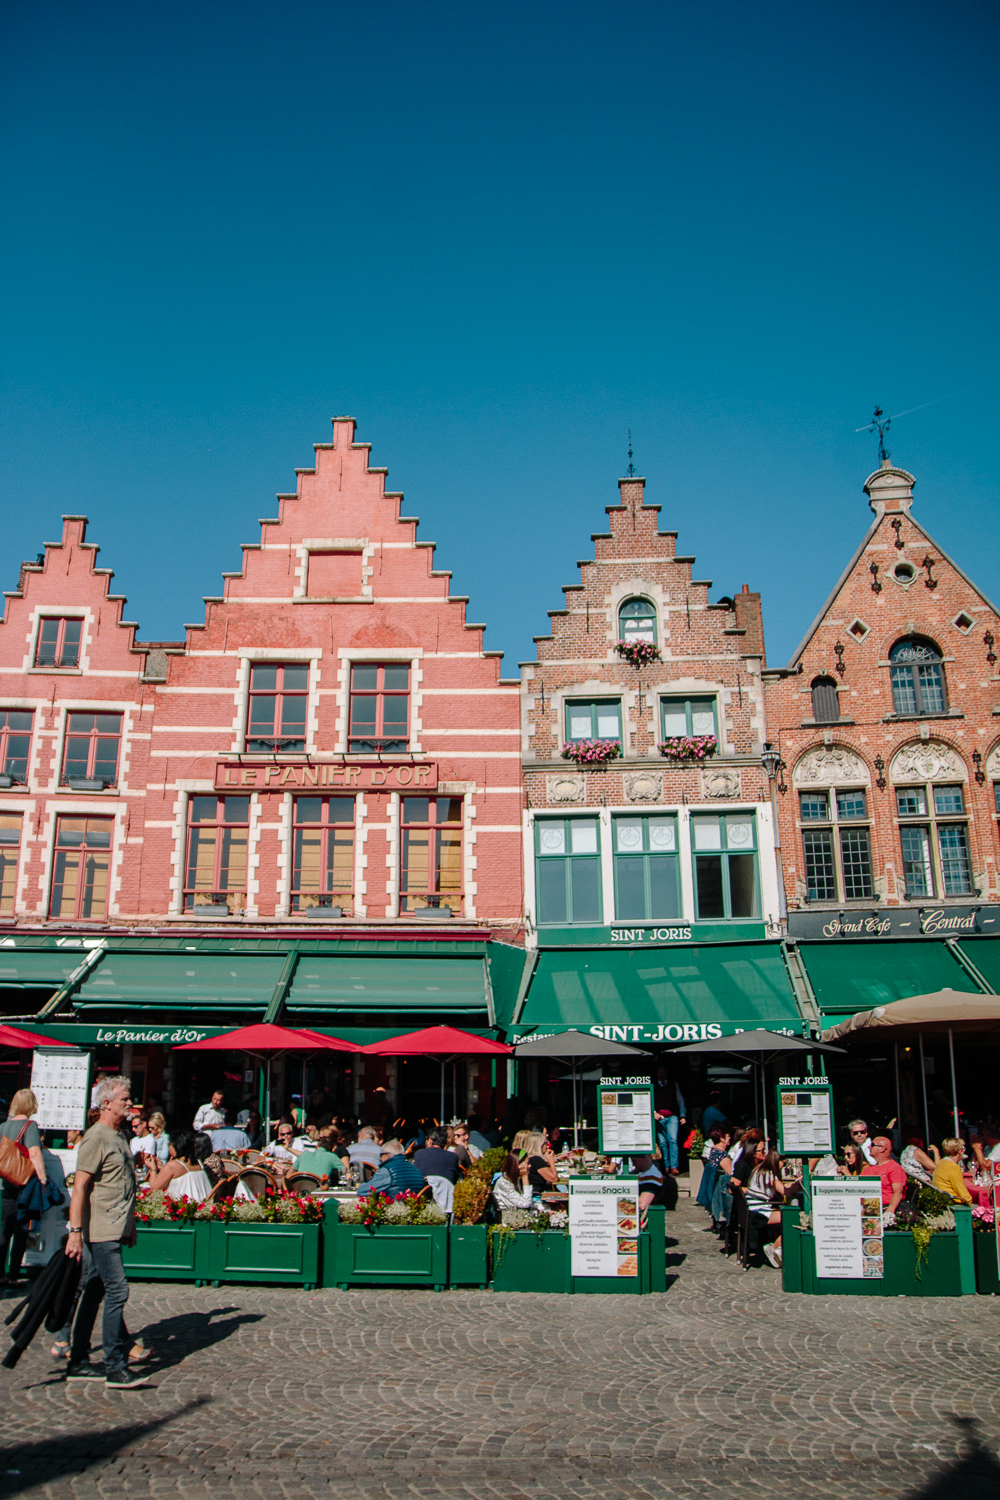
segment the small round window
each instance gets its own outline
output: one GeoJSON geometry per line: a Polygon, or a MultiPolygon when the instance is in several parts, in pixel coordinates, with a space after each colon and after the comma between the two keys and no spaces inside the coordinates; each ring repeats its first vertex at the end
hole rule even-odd
{"type": "Polygon", "coordinates": [[[913,565],[907,562],[901,562],[896,564],[893,570],[893,576],[896,582],[903,586],[907,586],[913,582],[916,576],[916,570],[913,565]]]}
{"type": "Polygon", "coordinates": [[[657,640],[656,615],[654,607],[647,599],[634,598],[624,602],[619,611],[619,639],[629,643],[639,641],[644,641],[655,644],[657,640]]]}

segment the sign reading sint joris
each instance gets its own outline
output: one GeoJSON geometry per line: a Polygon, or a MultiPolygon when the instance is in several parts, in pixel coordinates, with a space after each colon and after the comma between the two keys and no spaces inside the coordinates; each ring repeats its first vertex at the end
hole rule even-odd
{"type": "Polygon", "coordinates": [[[217,790],[230,792],[249,791],[282,792],[286,790],[317,788],[329,790],[384,790],[417,792],[436,789],[438,780],[436,763],[393,762],[363,763],[276,763],[249,765],[236,762],[216,763],[214,784],[217,790]]]}

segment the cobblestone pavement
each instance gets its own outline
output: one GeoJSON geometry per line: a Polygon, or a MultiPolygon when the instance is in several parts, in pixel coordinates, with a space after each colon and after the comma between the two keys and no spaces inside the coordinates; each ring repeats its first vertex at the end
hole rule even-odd
{"type": "Polygon", "coordinates": [[[4,1400],[0,1491],[32,1500],[130,1496],[183,1500],[334,1497],[338,1500],[618,1500],[699,1500],[789,1497],[996,1500],[1000,1493],[1000,1299],[818,1299],[784,1295],[774,1271],[743,1272],[723,1260],[700,1211],[684,1200],[668,1222],[672,1282],[666,1294],[643,1298],[406,1291],[352,1292],[134,1284],[128,1324],[145,1332],[158,1357],[150,1387],[128,1394],[62,1383],[40,1338],[12,1373],[0,1372],[4,1400]]]}

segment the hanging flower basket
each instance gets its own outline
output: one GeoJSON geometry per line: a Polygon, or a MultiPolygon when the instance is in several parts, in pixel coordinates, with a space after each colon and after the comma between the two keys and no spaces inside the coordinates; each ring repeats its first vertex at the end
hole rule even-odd
{"type": "Polygon", "coordinates": [[[588,739],[567,743],[562,747],[562,758],[583,765],[602,765],[621,756],[622,750],[621,742],[617,740],[588,739]]]}
{"type": "Polygon", "coordinates": [[[656,643],[641,639],[630,641],[620,640],[615,644],[615,649],[619,656],[636,668],[641,668],[661,659],[659,650],[656,643]]]}
{"type": "Polygon", "coordinates": [[[682,763],[700,763],[712,757],[718,749],[718,740],[716,735],[702,735],[700,736],[672,736],[659,743],[658,748],[663,757],[682,763]]]}

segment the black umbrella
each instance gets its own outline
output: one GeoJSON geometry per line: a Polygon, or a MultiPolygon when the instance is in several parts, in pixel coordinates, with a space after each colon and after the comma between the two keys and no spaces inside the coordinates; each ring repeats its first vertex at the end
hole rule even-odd
{"type": "Polygon", "coordinates": [[[760,1065],[763,1106],[764,1132],[768,1135],[766,1093],[763,1076],[763,1065],[785,1052],[819,1052],[846,1055],[845,1050],[816,1041],[806,1041],[795,1037],[760,1029],[756,1029],[730,1036],[683,1045],[672,1050],[678,1052],[724,1053],[742,1058],[755,1066],[760,1065]]]}
{"type": "Polygon", "coordinates": [[[652,1055],[638,1048],[615,1042],[573,1029],[563,1033],[524,1040],[515,1044],[515,1057],[520,1058],[548,1058],[571,1064],[572,1072],[574,1132],[574,1147],[578,1146],[577,1071],[576,1064],[578,1059],[623,1054],[646,1057],[652,1055]]]}

